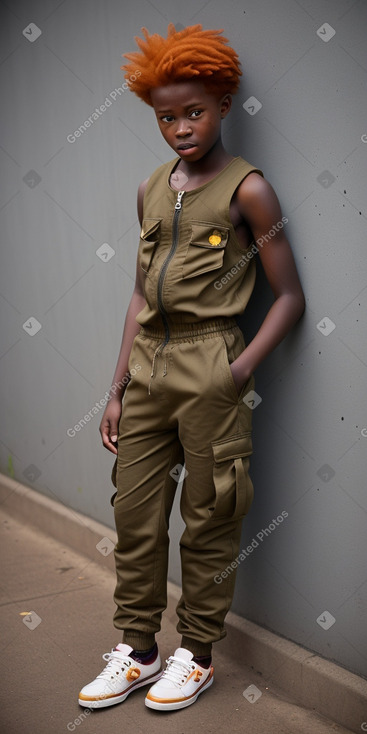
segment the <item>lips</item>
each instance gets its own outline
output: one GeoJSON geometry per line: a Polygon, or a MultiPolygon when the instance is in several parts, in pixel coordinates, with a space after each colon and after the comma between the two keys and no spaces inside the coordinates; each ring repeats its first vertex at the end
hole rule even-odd
{"type": "Polygon", "coordinates": [[[177,146],[177,150],[188,150],[196,146],[194,145],[196,144],[188,143],[184,143],[177,146]]]}

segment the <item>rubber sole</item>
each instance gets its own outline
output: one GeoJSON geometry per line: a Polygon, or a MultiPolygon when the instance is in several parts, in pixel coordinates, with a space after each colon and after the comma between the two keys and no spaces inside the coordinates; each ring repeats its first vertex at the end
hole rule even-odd
{"type": "Polygon", "coordinates": [[[78,698],[78,704],[84,708],[94,709],[107,707],[121,703],[135,690],[144,686],[150,685],[158,680],[162,674],[162,669],[159,672],[135,684],[127,691],[123,692],[119,695],[114,696],[107,698],[100,698],[88,700],[89,699],[78,698]]]}
{"type": "Polygon", "coordinates": [[[197,699],[201,693],[211,686],[214,680],[214,676],[212,676],[208,682],[193,696],[183,701],[171,703],[164,703],[151,700],[146,697],[145,700],[145,705],[150,708],[156,710],[163,711],[167,711],[178,710],[189,706],[196,702],[197,699]]]}

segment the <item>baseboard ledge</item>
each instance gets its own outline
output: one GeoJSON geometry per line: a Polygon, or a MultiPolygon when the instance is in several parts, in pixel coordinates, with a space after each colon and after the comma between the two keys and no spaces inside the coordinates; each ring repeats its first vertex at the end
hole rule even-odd
{"type": "MultiPolygon", "coordinates": [[[[225,643],[229,654],[238,655],[239,649],[247,664],[264,677],[264,685],[271,685],[272,681],[286,693],[291,692],[292,697],[305,707],[314,710],[336,723],[356,733],[367,731],[367,681],[345,669],[312,653],[298,645],[230,612],[226,619],[227,635],[225,643]],[[360,728],[364,722],[366,729],[360,728]]],[[[114,556],[112,549],[116,541],[116,534],[114,530],[0,473],[0,503],[8,515],[47,534],[114,572],[114,556]]],[[[180,591],[179,587],[169,581],[168,589],[171,597],[178,598],[180,591]]]]}

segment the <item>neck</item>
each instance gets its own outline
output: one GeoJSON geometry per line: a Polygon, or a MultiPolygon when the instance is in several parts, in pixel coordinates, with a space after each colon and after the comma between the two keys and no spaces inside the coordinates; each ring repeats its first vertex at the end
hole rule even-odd
{"type": "Polygon", "coordinates": [[[233,158],[225,149],[220,138],[211,149],[201,158],[197,161],[192,162],[183,160],[181,160],[178,166],[181,171],[185,173],[189,177],[204,177],[216,173],[224,168],[233,158]]]}

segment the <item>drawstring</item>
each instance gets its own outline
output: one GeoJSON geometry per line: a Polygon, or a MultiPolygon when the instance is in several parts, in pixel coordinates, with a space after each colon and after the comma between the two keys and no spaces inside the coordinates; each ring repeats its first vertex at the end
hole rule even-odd
{"type": "Polygon", "coordinates": [[[161,347],[159,344],[154,353],[152,363],[152,367],[150,377],[151,378],[149,382],[148,391],[149,396],[151,393],[151,381],[154,376],[154,372],[156,356],[158,352],[161,347]]]}
{"type": "MultiPolygon", "coordinates": [[[[154,352],[152,363],[152,367],[151,371],[149,384],[148,389],[148,393],[150,396],[151,392],[151,383],[154,376],[155,364],[157,354],[162,350],[162,344],[159,344],[155,351],[154,352]]],[[[164,369],[163,372],[163,376],[167,376],[167,357],[165,353],[164,369]]]]}

